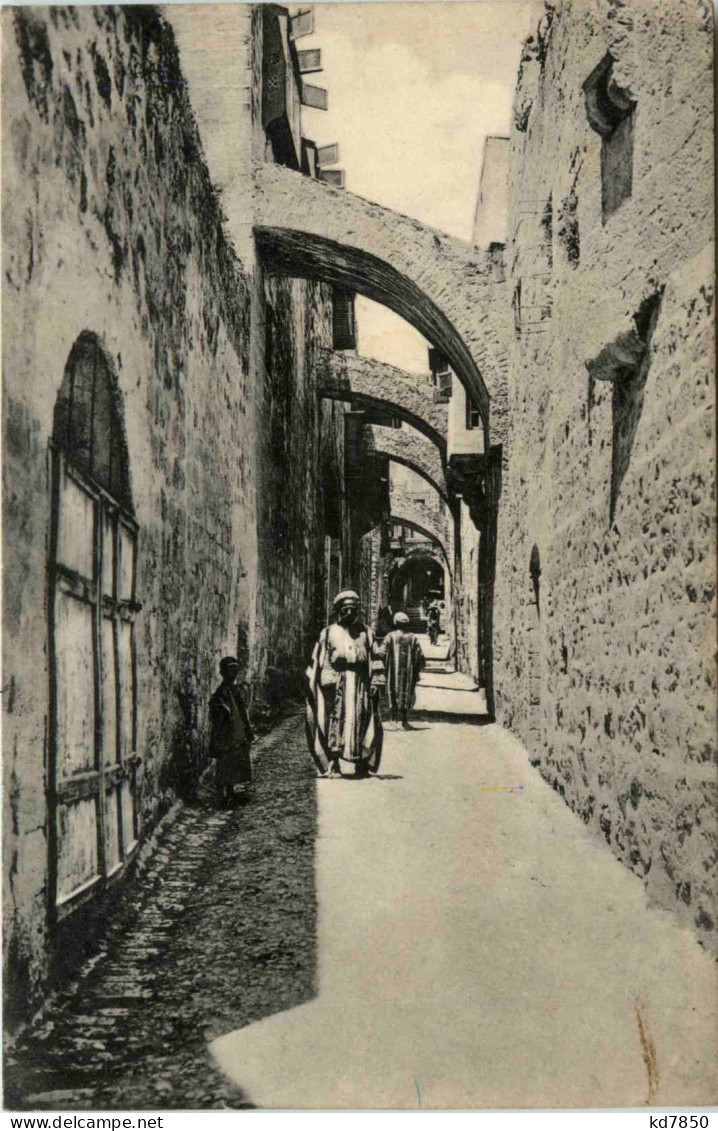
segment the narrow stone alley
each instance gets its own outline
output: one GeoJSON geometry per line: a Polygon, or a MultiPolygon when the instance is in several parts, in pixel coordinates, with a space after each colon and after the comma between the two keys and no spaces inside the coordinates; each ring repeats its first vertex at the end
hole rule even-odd
{"type": "Polygon", "coordinates": [[[209,795],[171,824],[140,884],[124,901],[99,952],[25,1033],[7,1070],[17,1086],[12,1106],[41,1109],[295,1108],[612,1106],[705,1103],[715,1098],[716,966],[669,912],[647,909],[643,886],[577,818],[531,766],[524,747],[506,731],[486,720],[482,693],[435,661],[421,679],[412,732],[387,724],[381,773],[370,781],[314,780],[299,716],[294,713],[258,745],[256,800],[232,812],[216,812],[209,795]]]}
{"type": "Polygon", "coordinates": [[[715,1102],[718,1016],[718,764],[716,759],[714,35],[708,0],[671,0],[671,21],[653,18],[653,0],[516,0],[513,4],[165,4],[4,5],[2,15],[3,329],[3,1004],[6,1104],[22,1110],[576,1105],[715,1102]],[[410,731],[387,724],[380,773],[371,780],[318,780],[307,749],[303,699],[309,695],[314,756],[323,770],[338,753],[377,769],[376,687],[403,717],[421,659],[405,632],[419,636],[427,660],[410,731]],[[249,805],[223,811],[209,784],[217,763],[226,791],[249,780],[248,747],[255,732],[256,795],[249,805]]]}

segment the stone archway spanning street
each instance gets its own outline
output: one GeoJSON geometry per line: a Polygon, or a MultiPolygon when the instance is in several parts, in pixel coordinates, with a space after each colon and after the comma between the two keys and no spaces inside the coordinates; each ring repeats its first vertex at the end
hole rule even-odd
{"type": "Polygon", "coordinates": [[[323,281],[362,294],[394,311],[441,351],[480,412],[486,456],[475,467],[447,468],[443,445],[423,438],[426,446],[423,450],[415,433],[368,426],[364,429],[365,453],[381,454],[420,472],[448,503],[458,474],[459,489],[481,534],[481,629],[477,643],[489,714],[494,712],[493,655],[493,617],[497,510],[501,483],[493,458],[507,438],[507,358],[515,327],[502,275],[492,255],[393,211],[280,166],[259,162],[255,165],[253,183],[254,204],[253,227],[256,252],[265,272],[323,281]]]}
{"type": "Polygon", "coordinates": [[[436,544],[441,552],[448,570],[452,572],[453,563],[446,546],[445,536],[438,524],[431,521],[430,516],[424,519],[425,525],[417,522],[414,517],[407,517],[405,511],[398,512],[393,510],[388,519],[389,524],[393,526],[398,525],[406,527],[430,540],[436,544]]]}
{"type": "Polygon", "coordinates": [[[366,406],[388,411],[423,434],[436,445],[445,460],[448,420],[448,407],[446,403],[435,402],[429,376],[423,378],[377,360],[348,352],[322,350],[317,353],[319,394],[326,398],[352,402],[362,407],[366,406]]]}
{"type": "Polygon", "coordinates": [[[266,270],[328,281],[356,291],[394,310],[444,353],[481,412],[488,450],[490,402],[504,403],[508,345],[511,331],[510,314],[502,283],[496,278],[491,256],[441,232],[343,190],[333,188],[281,166],[258,163],[254,178],[254,230],[259,253],[266,270]]]}
{"type": "Polygon", "coordinates": [[[365,424],[362,431],[362,444],[363,454],[369,458],[373,456],[384,456],[415,471],[426,480],[439,494],[444,501],[448,501],[449,495],[444,468],[436,445],[417,432],[410,433],[402,429],[398,429],[372,424],[365,424]]]}

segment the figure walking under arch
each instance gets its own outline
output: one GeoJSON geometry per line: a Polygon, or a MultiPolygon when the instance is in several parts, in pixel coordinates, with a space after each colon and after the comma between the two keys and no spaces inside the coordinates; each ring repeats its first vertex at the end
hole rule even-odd
{"type": "Polygon", "coordinates": [[[393,722],[400,716],[403,729],[412,729],[408,720],[408,712],[415,702],[416,686],[421,672],[425,664],[425,659],[420,645],[414,634],[406,629],[410,619],[405,612],[398,612],[394,618],[395,629],[386,637],[383,651],[386,672],[387,694],[393,722]]]}

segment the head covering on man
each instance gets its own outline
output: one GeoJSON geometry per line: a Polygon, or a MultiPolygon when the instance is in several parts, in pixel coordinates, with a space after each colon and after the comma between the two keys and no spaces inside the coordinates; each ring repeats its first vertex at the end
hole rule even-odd
{"type": "Polygon", "coordinates": [[[394,616],[394,624],[397,626],[405,625],[410,623],[410,619],[408,615],[404,612],[399,611],[394,616]]]}
{"type": "Polygon", "coordinates": [[[338,609],[344,605],[354,605],[358,606],[360,603],[360,597],[356,592],[349,589],[345,589],[338,593],[335,598],[333,604],[333,609],[338,609]]]}

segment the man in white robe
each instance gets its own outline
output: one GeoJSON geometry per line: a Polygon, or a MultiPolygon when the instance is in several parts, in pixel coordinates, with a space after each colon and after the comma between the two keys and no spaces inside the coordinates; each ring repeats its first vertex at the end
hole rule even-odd
{"type": "Polygon", "coordinates": [[[372,659],[376,651],[372,631],[358,619],[359,597],[353,590],[343,590],[334,600],[336,622],[323,629],[316,644],[307,674],[309,686],[306,720],[309,750],[321,776],[333,776],[341,772],[340,762],[353,763],[358,778],[378,771],[381,755],[383,735],[378,706],[377,687],[373,684],[372,659]]]}

